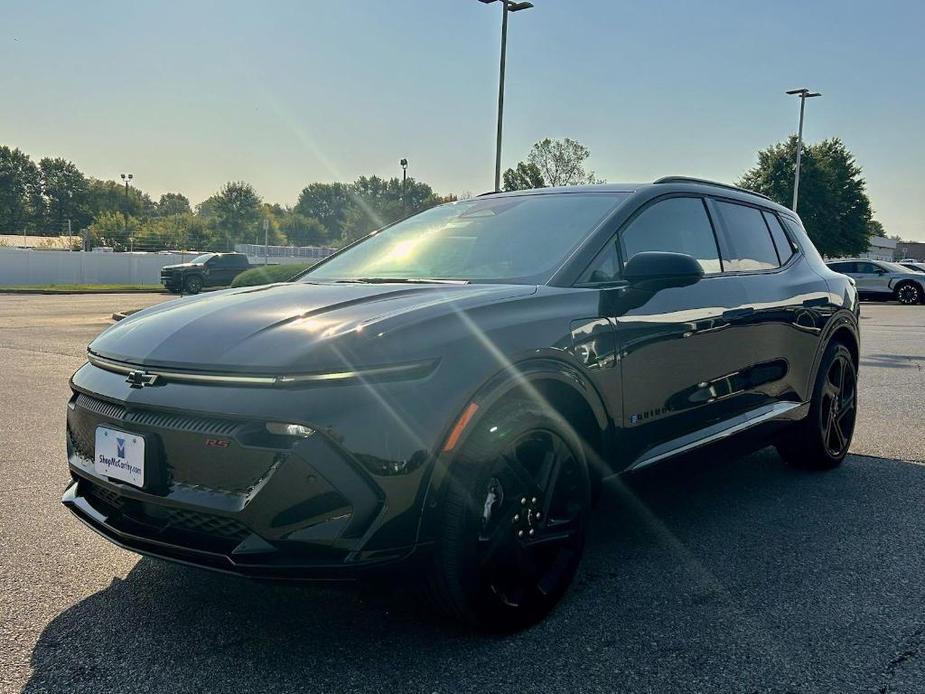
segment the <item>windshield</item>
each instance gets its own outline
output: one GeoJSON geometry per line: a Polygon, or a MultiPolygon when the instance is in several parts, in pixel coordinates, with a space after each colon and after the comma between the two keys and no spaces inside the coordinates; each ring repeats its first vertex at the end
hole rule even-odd
{"type": "Polygon", "coordinates": [[[885,261],[881,261],[880,265],[886,269],[891,272],[898,273],[904,273],[908,274],[910,272],[909,268],[903,266],[899,264],[885,261]]]}
{"type": "Polygon", "coordinates": [[[539,283],[546,282],[568,255],[629,193],[568,193],[473,199],[437,206],[385,229],[320,265],[302,277],[303,281],[317,280],[410,279],[487,280],[539,283]]]}
{"type": "Polygon", "coordinates": [[[195,258],[191,262],[191,264],[204,264],[216,254],[210,253],[206,253],[208,254],[203,254],[195,258]]]}

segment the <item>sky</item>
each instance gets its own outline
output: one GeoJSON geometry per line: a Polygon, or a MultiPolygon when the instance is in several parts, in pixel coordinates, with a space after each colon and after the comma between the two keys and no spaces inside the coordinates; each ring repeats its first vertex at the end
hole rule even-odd
{"type": "MultiPolygon", "coordinates": [[[[263,2],[73,2],[0,0],[0,144],[21,148],[35,158],[62,155],[90,176],[118,179],[121,172],[132,172],[139,187],[155,197],[176,190],[199,203],[230,180],[248,180],[268,202],[294,204],[302,187],[313,181],[351,181],[361,175],[400,176],[399,159],[409,159],[408,173],[442,193],[475,194],[492,189],[501,5],[470,0],[315,0],[263,2]]],[[[546,137],[572,137],[591,149],[590,168],[609,182],[648,181],[663,175],[693,175],[731,183],[756,161],[757,151],[793,133],[797,127],[798,101],[783,92],[805,86],[824,94],[808,102],[804,137],[811,143],[834,135],[843,139],[864,170],[875,215],[890,233],[925,242],[925,51],[922,44],[925,4],[919,1],[768,0],[533,0],[535,7],[510,16],[503,167],[525,158],[533,142],[546,137]]]]}

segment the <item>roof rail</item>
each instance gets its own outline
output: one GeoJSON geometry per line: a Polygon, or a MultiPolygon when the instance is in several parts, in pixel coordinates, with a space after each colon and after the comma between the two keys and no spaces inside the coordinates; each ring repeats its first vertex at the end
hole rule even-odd
{"type": "Polygon", "coordinates": [[[707,185],[751,194],[768,200],[772,200],[769,196],[755,191],[746,189],[732,185],[694,177],[680,176],[665,176],[654,181],[655,184],[674,183],[690,183],[707,185]]]}

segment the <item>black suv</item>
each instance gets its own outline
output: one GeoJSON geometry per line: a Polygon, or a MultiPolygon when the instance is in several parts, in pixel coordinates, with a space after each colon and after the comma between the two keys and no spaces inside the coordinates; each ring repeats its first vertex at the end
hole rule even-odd
{"type": "Polygon", "coordinates": [[[198,256],[188,263],[163,266],[161,270],[161,282],[167,290],[175,293],[184,292],[190,294],[198,294],[204,287],[229,286],[237,275],[251,268],[246,255],[238,253],[207,253],[198,256]]]}
{"type": "Polygon", "coordinates": [[[72,480],[62,501],[78,518],[111,541],[142,554],[254,577],[343,578],[403,568],[426,586],[436,606],[475,625],[512,630],[539,620],[564,594],[579,565],[593,498],[606,478],[728,440],[754,447],[776,444],[786,462],[809,468],[832,468],[845,457],[855,427],[859,300],[851,280],[826,268],[794,213],[758,194],[710,182],[674,177],[642,185],[611,185],[498,193],[439,206],[386,228],[322,261],[293,282],[223,291],[148,308],[112,326],[90,344],[87,363],[74,374],[67,414],[67,453],[72,480]]]}

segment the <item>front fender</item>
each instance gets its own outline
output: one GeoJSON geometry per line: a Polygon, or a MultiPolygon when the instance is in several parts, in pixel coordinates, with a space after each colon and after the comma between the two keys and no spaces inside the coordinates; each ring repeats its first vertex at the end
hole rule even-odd
{"type": "Polygon", "coordinates": [[[467,435],[477,427],[481,419],[489,412],[495,404],[517,391],[542,397],[535,388],[539,382],[557,382],[567,387],[585,402],[593,414],[595,422],[603,437],[612,430],[612,420],[605,402],[595,386],[573,365],[560,359],[545,357],[531,359],[515,363],[510,368],[496,374],[479,387],[447,428],[440,449],[436,452],[425,494],[418,536],[420,542],[435,540],[439,532],[440,510],[447,487],[451,465],[456,455],[464,446],[467,435]],[[451,447],[447,445],[453,429],[459,424],[473,405],[477,408],[465,424],[459,443],[451,447]]]}

